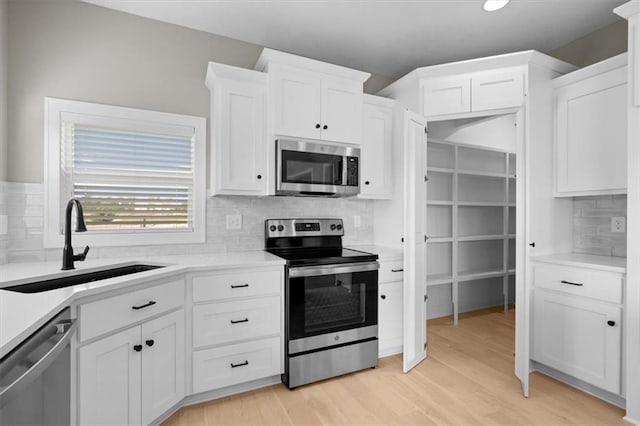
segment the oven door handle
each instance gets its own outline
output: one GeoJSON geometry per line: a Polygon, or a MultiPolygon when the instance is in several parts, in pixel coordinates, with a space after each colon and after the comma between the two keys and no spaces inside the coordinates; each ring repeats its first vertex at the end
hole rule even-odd
{"type": "Polygon", "coordinates": [[[301,267],[289,267],[289,278],[305,277],[352,273],[359,272],[374,271],[379,269],[379,263],[376,261],[372,262],[339,264],[329,265],[324,265],[301,267]]]}

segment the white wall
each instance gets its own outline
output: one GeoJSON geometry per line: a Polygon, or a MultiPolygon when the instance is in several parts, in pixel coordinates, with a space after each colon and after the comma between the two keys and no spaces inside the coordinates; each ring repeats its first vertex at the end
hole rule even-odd
{"type": "MultiPolygon", "coordinates": [[[[14,182],[43,182],[43,97],[48,96],[209,117],[209,93],[204,84],[207,62],[213,61],[252,69],[263,47],[240,41],[128,14],[73,0],[37,1],[10,0],[8,9],[9,23],[9,90],[8,95],[9,113],[8,180],[14,182]]],[[[366,91],[374,92],[391,81],[382,77],[373,77],[365,86],[366,91]]]]}
{"type": "Polygon", "coordinates": [[[8,50],[8,0],[0,0],[0,181],[7,180],[7,114],[7,72],[8,50]]]}

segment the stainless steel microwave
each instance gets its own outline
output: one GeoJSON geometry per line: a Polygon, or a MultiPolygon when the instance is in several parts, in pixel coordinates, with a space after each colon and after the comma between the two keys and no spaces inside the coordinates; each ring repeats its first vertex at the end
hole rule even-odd
{"type": "Polygon", "coordinates": [[[360,149],[352,146],[296,140],[278,139],[276,143],[276,195],[313,196],[342,197],[359,194],[360,149]]]}

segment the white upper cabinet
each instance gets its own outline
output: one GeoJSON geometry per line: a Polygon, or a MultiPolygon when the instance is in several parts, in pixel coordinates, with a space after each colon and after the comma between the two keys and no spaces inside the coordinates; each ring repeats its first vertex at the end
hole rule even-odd
{"type": "Polygon", "coordinates": [[[428,76],[421,79],[422,91],[423,114],[428,117],[436,117],[513,108],[517,108],[523,104],[524,96],[524,73],[521,67],[513,68],[497,68],[493,70],[462,74],[458,74],[443,76],[428,76]]]}
{"type": "Polygon", "coordinates": [[[392,140],[393,134],[392,129],[394,100],[369,95],[365,95],[363,111],[363,132],[361,146],[361,171],[360,198],[389,199],[392,195],[392,140]]]}
{"type": "Polygon", "coordinates": [[[523,104],[524,84],[524,76],[523,71],[519,68],[501,69],[480,73],[474,74],[471,79],[471,111],[479,111],[506,108],[517,108],[523,104]]]}
{"type": "Polygon", "coordinates": [[[456,76],[450,77],[442,77],[425,79],[423,83],[423,98],[424,102],[423,109],[424,116],[435,116],[460,113],[467,113],[471,111],[471,79],[467,76],[456,76]]]}
{"type": "Polygon", "coordinates": [[[626,53],[613,58],[580,70],[554,80],[556,111],[556,180],[555,196],[597,195],[626,193],[627,182],[627,66],[626,53]]]}
{"type": "Polygon", "coordinates": [[[359,144],[362,132],[363,83],[371,74],[264,48],[255,68],[269,74],[272,100],[272,119],[273,127],[270,132],[274,135],[325,140],[344,143],[359,144]]]}
{"type": "Polygon", "coordinates": [[[267,95],[268,91],[267,74],[210,62],[206,82],[211,94],[211,120],[210,124],[211,140],[210,152],[211,158],[211,195],[267,195],[267,95]]]}

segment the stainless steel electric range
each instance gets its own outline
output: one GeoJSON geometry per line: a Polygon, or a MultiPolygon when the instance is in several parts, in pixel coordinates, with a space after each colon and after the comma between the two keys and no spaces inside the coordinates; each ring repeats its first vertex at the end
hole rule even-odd
{"type": "Polygon", "coordinates": [[[285,294],[285,371],[281,380],[290,388],[358,370],[376,366],[378,359],[377,318],[378,268],[377,255],[342,247],[343,223],[341,219],[270,219],[265,221],[265,243],[267,251],[287,260],[285,294]]]}

